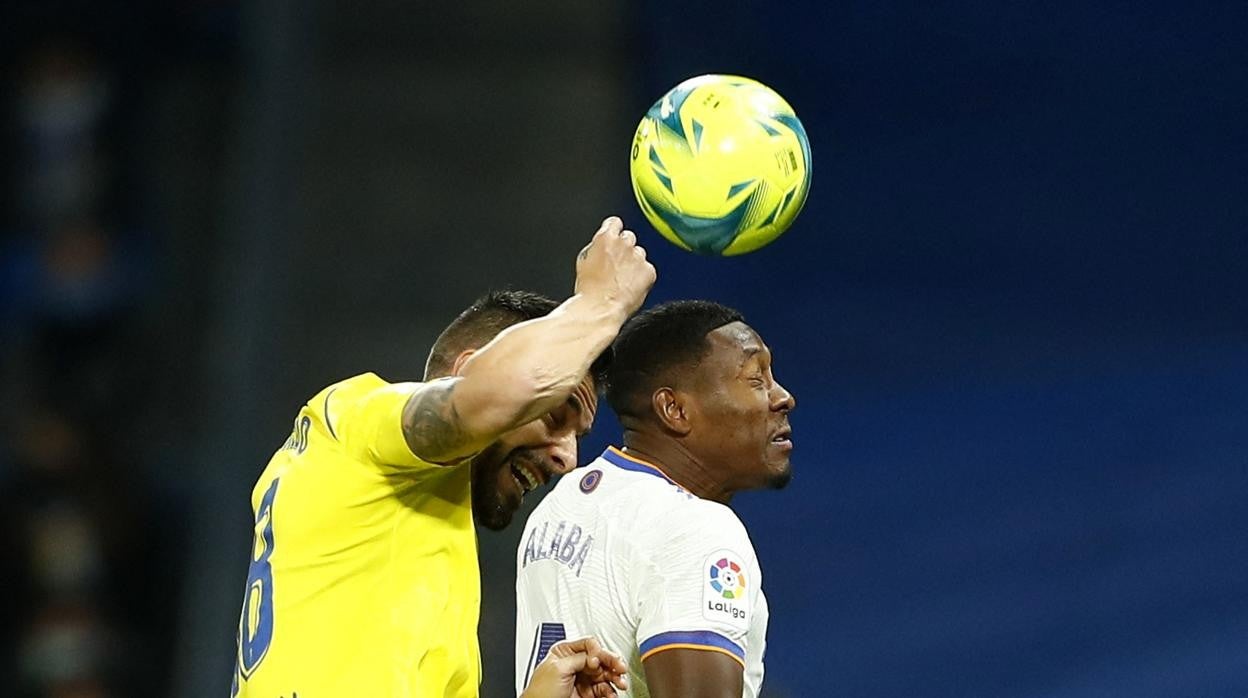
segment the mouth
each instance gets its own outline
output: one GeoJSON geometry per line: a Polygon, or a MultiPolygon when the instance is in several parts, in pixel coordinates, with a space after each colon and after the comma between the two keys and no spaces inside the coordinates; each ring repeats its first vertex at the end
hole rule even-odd
{"type": "Polygon", "coordinates": [[[526,494],[536,489],[546,481],[541,472],[530,463],[522,462],[514,457],[509,464],[509,471],[522,497],[526,494]]]}
{"type": "Polygon", "coordinates": [[[794,447],[791,439],[792,435],[792,428],[786,425],[774,434],[770,440],[770,444],[786,450],[790,450],[794,447]]]}

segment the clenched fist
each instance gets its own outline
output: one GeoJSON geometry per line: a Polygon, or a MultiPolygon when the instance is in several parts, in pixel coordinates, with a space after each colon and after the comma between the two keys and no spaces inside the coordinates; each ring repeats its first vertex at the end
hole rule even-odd
{"type": "Polygon", "coordinates": [[[622,311],[626,317],[640,308],[656,279],[656,269],[647,261],[645,249],[637,244],[636,236],[632,231],[624,229],[622,221],[616,216],[606,218],[591,241],[578,255],[575,293],[596,299],[622,311]]]}

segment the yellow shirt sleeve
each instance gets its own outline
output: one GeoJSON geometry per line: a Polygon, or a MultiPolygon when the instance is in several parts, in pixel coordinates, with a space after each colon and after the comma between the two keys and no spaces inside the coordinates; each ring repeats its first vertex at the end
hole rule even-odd
{"type": "Polygon", "coordinates": [[[402,422],[403,409],[413,392],[425,384],[417,382],[383,384],[357,396],[344,395],[340,403],[331,393],[326,400],[326,415],[347,451],[355,457],[378,465],[402,468],[426,468],[439,466],[421,459],[411,452],[403,433],[402,422]]]}

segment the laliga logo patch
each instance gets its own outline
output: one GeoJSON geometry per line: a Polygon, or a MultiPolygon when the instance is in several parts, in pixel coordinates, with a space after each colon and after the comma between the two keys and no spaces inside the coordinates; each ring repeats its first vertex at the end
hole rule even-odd
{"type": "Polygon", "coordinates": [[[738,562],[744,558],[728,550],[721,550],[709,555],[704,563],[706,582],[704,587],[703,614],[705,618],[730,625],[744,630],[748,628],[748,605],[747,594],[748,584],[743,563],[738,562]]]}
{"type": "Polygon", "coordinates": [[[737,598],[743,594],[746,583],[745,576],[738,564],[725,557],[720,559],[709,567],[710,586],[724,598],[729,599],[737,598]]]}

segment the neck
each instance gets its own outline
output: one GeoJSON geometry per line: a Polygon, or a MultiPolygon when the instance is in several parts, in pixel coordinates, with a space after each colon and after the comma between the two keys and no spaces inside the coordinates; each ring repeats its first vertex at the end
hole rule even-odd
{"type": "Polygon", "coordinates": [[[700,498],[728,504],[736,490],[728,488],[722,479],[723,473],[718,475],[686,448],[682,442],[665,435],[657,435],[625,428],[623,441],[625,450],[628,454],[653,464],[677,484],[689,492],[700,498]]]}

